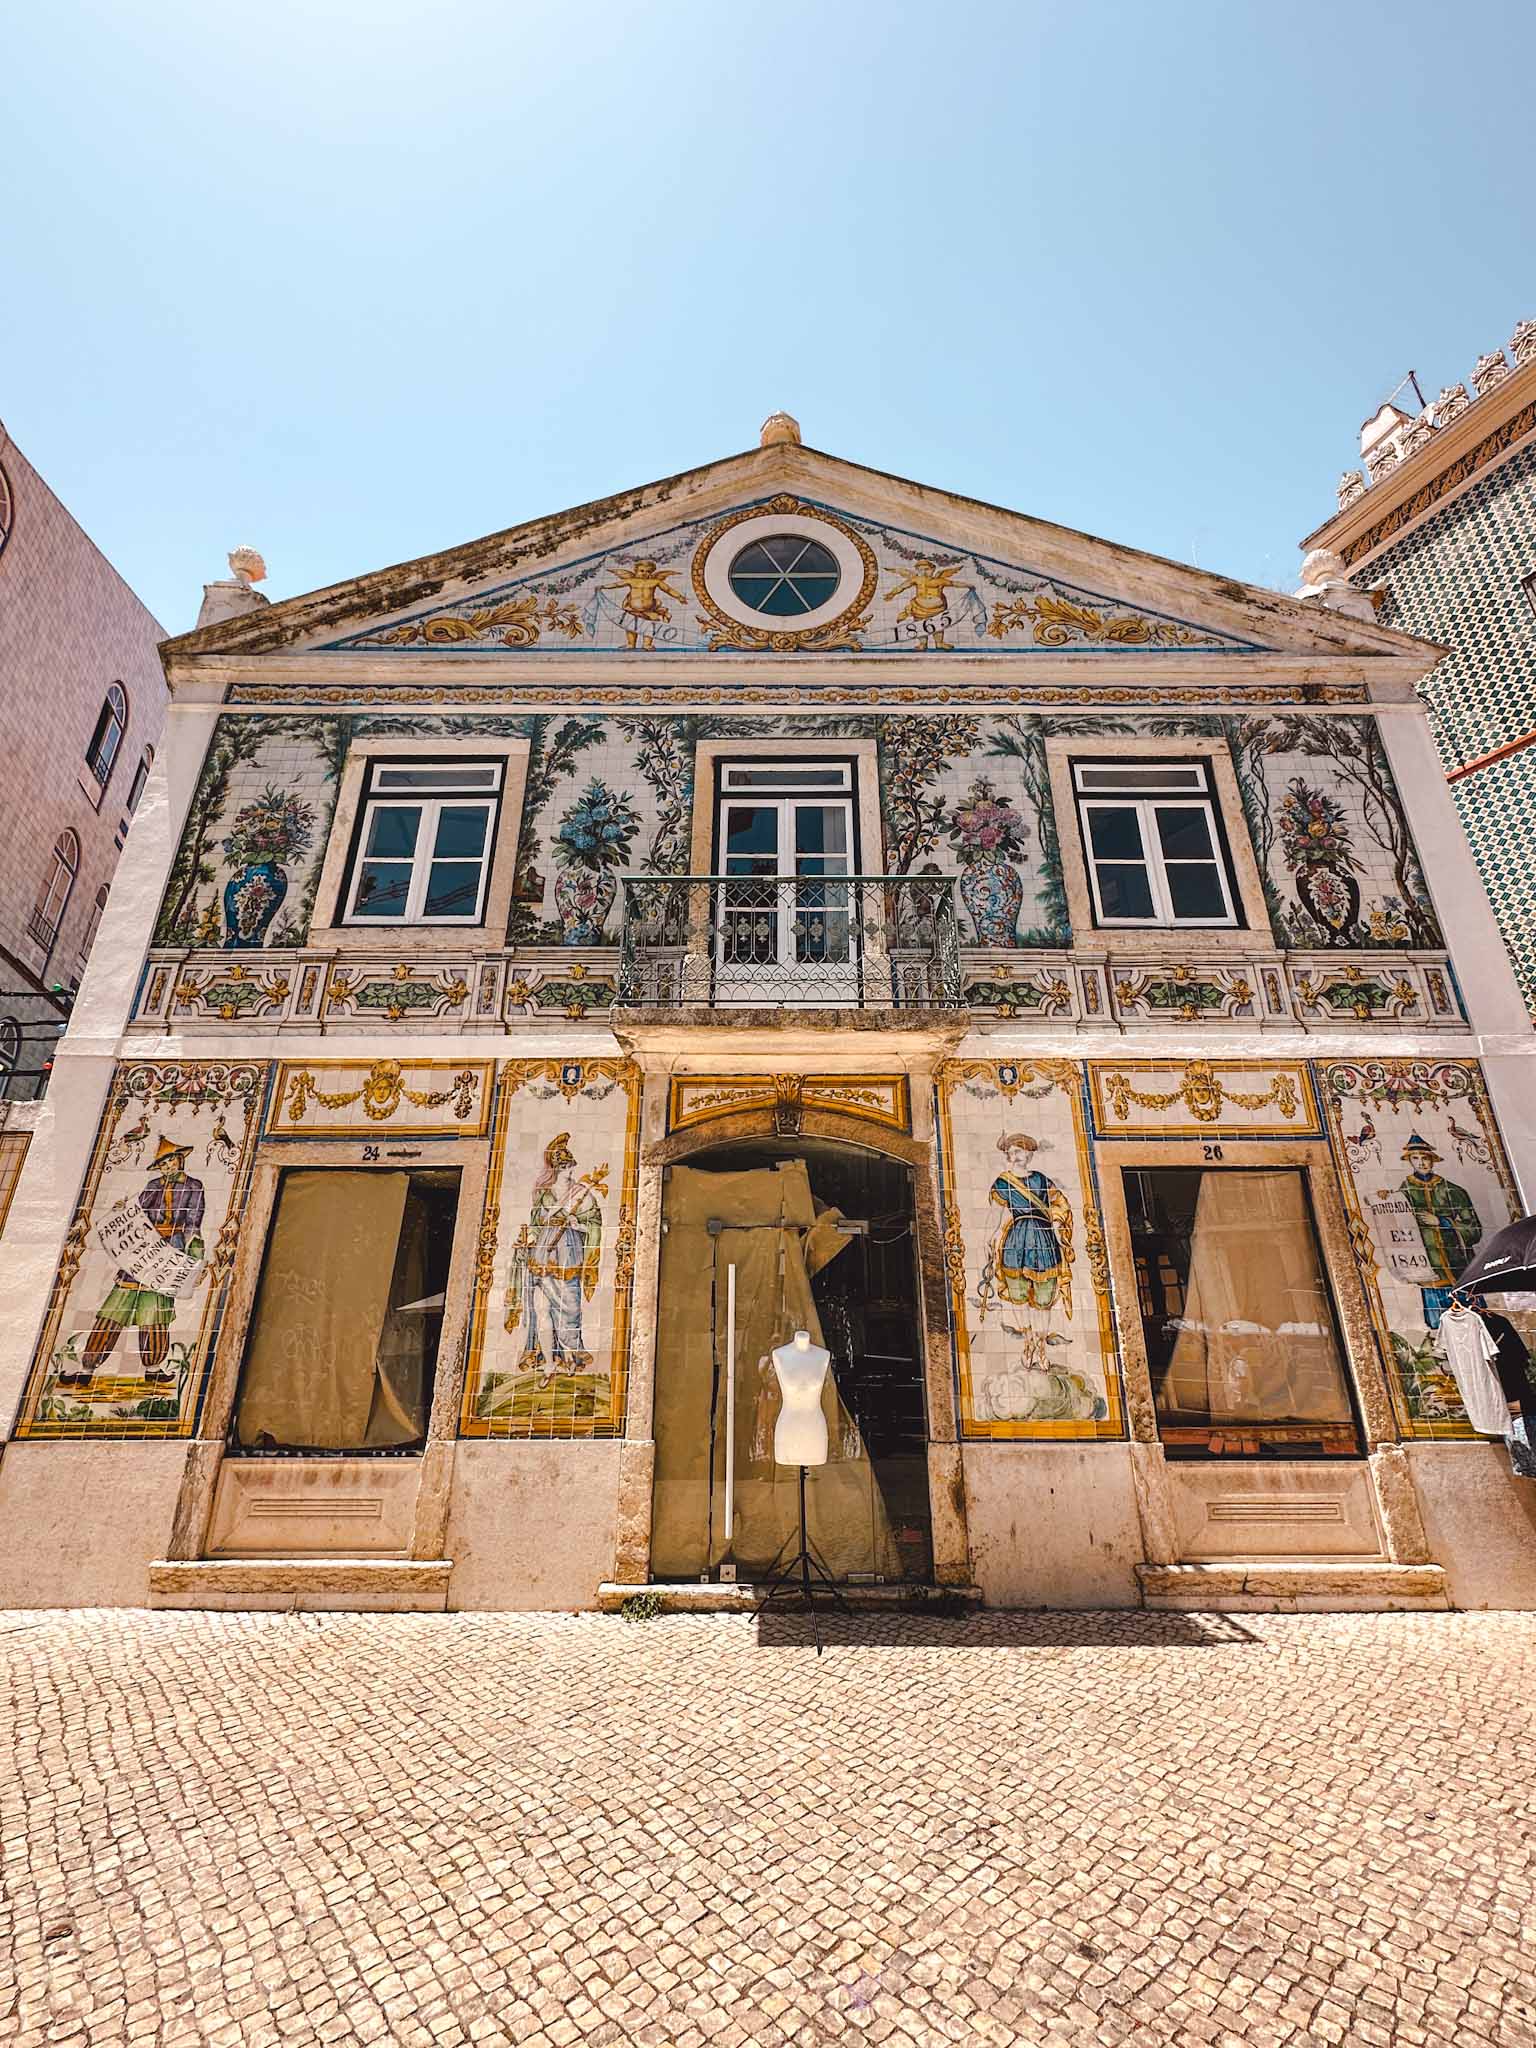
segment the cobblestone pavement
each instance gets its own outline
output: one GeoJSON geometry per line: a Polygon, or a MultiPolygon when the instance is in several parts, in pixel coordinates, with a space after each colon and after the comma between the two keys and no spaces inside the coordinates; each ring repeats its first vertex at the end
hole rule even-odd
{"type": "Polygon", "coordinates": [[[240,1616],[0,1614],[0,1697],[13,1724],[15,1768],[0,1781],[0,2042],[528,2044],[536,2048],[837,2042],[1336,2044],[1536,2044],[1532,1973],[1536,1616],[1254,1617],[1043,1616],[843,1623],[818,1661],[798,1622],[744,1618],[240,1616]]]}

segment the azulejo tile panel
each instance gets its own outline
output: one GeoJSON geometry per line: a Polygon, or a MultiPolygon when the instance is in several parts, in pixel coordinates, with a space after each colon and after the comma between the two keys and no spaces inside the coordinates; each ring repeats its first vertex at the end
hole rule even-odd
{"type": "Polygon", "coordinates": [[[1099,1138],[1321,1137],[1322,1125],[1311,1077],[1305,1064],[1200,1060],[1182,1061],[1129,1061],[1089,1065],[1088,1074],[1094,1133],[1099,1138]]]}
{"type": "Polygon", "coordinates": [[[1338,1163],[1358,1263],[1404,1433],[1428,1438],[1471,1435],[1453,1380],[1435,1355],[1434,1340],[1450,1290],[1483,1235],[1520,1213],[1518,1196],[1478,1068],[1468,1062],[1385,1059],[1331,1063],[1318,1071],[1321,1094],[1338,1163]]]}
{"type": "Polygon", "coordinates": [[[217,722],[193,798],[156,925],[155,944],[217,948],[237,954],[304,943],[352,721],[318,716],[244,717],[226,715],[217,722]]]}
{"type": "Polygon", "coordinates": [[[1444,943],[1401,799],[1374,716],[1289,714],[1228,719],[1225,723],[1246,817],[1277,943],[1292,947],[1398,948],[1437,949],[1444,943]]]}
{"type": "Polygon", "coordinates": [[[638,1165],[641,1076],[638,1068],[624,1060],[517,1060],[500,1065],[486,1205],[478,1245],[461,1434],[472,1437],[571,1439],[621,1435],[625,1413],[638,1165]]]}
{"type": "Polygon", "coordinates": [[[168,1438],[192,1435],[237,1244],[268,1068],[260,1063],[132,1062],[117,1067],[79,1201],[65,1244],[16,1431],[18,1437],[168,1438]]]}
{"type": "Polygon", "coordinates": [[[586,556],[555,571],[488,586],[393,623],[364,629],[329,644],[344,650],[538,651],[543,654],[856,652],[865,654],[1046,653],[1073,647],[1145,657],[1163,651],[1252,651],[1258,643],[1061,581],[1024,565],[1012,564],[787,494],[667,529],[640,542],[586,556]],[[768,618],[731,603],[723,567],[746,535],[777,519],[830,552],[837,562],[835,594],[797,631],[791,618],[768,618]]]}
{"type": "Polygon", "coordinates": [[[379,1060],[284,1062],[278,1067],[267,1124],[267,1135],[305,1137],[483,1136],[489,1124],[495,1072],[490,1062],[379,1060]]]}
{"type": "Polygon", "coordinates": [[[937,1077],[941,1204],[962,1436],[981,1439],[1089,1439],[1123,1436],[1125,1427],[1107,1257],[1091,1163],[1080,1066],[1065,1061],[1007,1062],[959,1060],[942,1064],[937,1077]]]}

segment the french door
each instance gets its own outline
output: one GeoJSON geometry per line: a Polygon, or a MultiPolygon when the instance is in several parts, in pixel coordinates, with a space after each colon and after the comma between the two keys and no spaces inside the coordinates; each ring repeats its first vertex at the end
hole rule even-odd
{"type": "Polygon", "coordinates": [[[717,1002],[755,1003],[850,1004],[859,1000],[860,949],[856,894],[852,763],[757,763],[722,763],[718,832],[715,970],[717,1002]]]}

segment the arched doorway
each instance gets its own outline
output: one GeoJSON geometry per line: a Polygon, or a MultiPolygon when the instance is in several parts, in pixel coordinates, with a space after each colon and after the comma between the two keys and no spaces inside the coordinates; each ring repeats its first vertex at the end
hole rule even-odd
{"type": "Polygon", "coordinates": [[[849,1583],[927,1581],[933,1573],[924,1341],[912,1168],[889,1153],[839,1138],[751,1136],[727,1138],[665,1168],[655,1375],[655,1470],[650,1571],[655,1579],[754,1578],[771,1565],[796,1527],[797,1473],[772,1461],[773,1427],[780,1406],[770,1351],[804,1325],[832,1353],[824,1400],[830,1456],[809,1482],[811,1535],[835,1576],[849,1583]]]}

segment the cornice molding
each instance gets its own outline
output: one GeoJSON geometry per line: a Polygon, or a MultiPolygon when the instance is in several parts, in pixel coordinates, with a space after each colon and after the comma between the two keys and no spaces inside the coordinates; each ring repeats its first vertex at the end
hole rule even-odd
{"type": "Polygon", "coordinates": [[[1355,573],[1367,565],[1371,558],[1453,502],[1463,491],[1513,453],[1536,428],[1536,361],[1518,367],[1493,390],[1474,400],[1459,417],[1433,434],[1429,442],[1302,541],[1302,551],[1325,547],[1338,553],[1355,573]]]}

